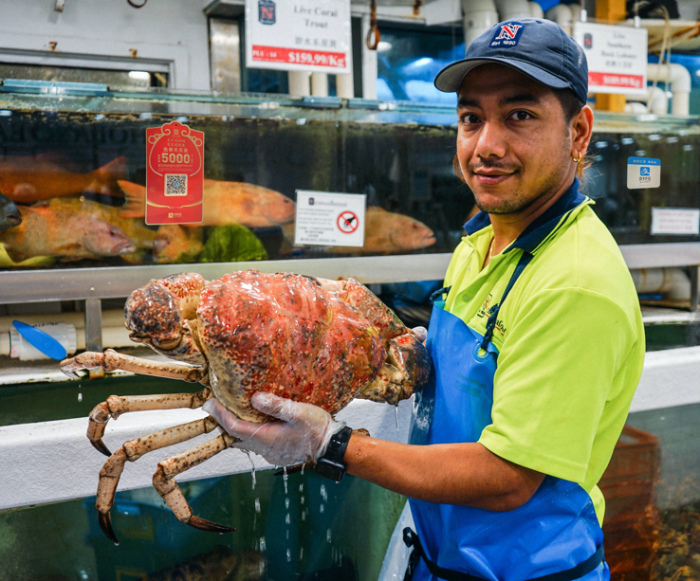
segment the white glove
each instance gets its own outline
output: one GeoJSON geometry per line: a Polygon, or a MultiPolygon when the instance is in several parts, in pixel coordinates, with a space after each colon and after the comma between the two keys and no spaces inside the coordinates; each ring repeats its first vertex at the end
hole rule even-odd
{"type": "Polygon", "coordinates": [[[270,464],[283,466],[315,461],[325,453],[332,436],[344,427],[346,423],[335,421],[330,414],[321,408],[311,404],[297,402],[265,392],[256,392],[251,399],[251,405],[258,410],[279,420],[262,424],[247,422],[238,418],[217,400],[213,398],[207,401],[202,409],[211,415],[227,433],[242,440],[231,446],[257,453],[265,458],[270,464]]]}
{"type": "Polygon", "coordinates": [[[423,343],[427,340],[428,331],[425,327],[421,326],[417,326],[419,327],[412,328],[411,330],[414,335],[423,343]]]}

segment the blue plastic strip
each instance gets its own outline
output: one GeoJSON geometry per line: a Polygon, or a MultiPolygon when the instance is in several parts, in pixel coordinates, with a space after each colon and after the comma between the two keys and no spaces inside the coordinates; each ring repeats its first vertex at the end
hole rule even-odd
{"type": "Polygon", "coordinates": [[[66,357],[67,353],[66,349],[57,340],[41,330],[20,321],[14,320],[12,324],[22,337],[38,350],[52,359],[57,360],[62,360],[66,357]]]}

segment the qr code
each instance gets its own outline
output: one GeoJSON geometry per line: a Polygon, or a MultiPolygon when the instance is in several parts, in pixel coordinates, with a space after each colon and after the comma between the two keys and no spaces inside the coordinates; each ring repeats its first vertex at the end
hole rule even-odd
{"type": "Polygon", "coordinates": [[[187,174],[166,174],[165,193],[166,196],[187,196],[187,174]]]}

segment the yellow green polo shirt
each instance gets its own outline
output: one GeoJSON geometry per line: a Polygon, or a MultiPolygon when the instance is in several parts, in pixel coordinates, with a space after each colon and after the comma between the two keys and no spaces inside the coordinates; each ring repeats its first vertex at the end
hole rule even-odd
{"type": "Polygon", "coordinates": [[[617,244],[591,208],[592,201],[578,193],[577,179],[569,191],[525,230],[519,238],[482,269],[493,233],[488,216],[481,212],[465,226],[468,234],[456,249],[446,275],[445,286],[451,286],[445,308],[483,336],[490,306],[498,303],[523,252],[529,250],[533,256],[500,309],[492,341],[499,352],[491,424],[484,429],[479,442],[495,454],[517,464],[562,479],[579,483],[593,499],[599,521],[603,520],[605,502],[597,484],[607,466],[622,429],[642,371],[645,351],[644,330],[636,290],[617,244]]]}

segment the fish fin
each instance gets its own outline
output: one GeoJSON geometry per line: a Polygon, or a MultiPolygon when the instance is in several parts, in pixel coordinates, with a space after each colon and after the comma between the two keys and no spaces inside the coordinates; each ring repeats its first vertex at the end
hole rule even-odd
{"type": "Polygon", "coordinates": [[[35,186],[29,183],[18,183],[14,188],[11,195],[9,196],[13,201],[23,203],[29,203],[33,202],[35,197],[36,197],[37,191],[35,186]]]}
{"type": "Polygon", "coordinates": [[[143,218],[145,215],[145,199],[146,187],[124,180],[116,180],[119,186],[126,197],[126,201],[124,205],[120,210],[118,215],[123,218],[143,218]]]}
{"type": "Polygon", "coordinates": [[[93,174],[97,187],[95,189],[100,193],[121,197],[122,192],[117,184],[117,181],[126,177],[126,161],[124,157],[120,156],[93,172],[93,174]]]}

